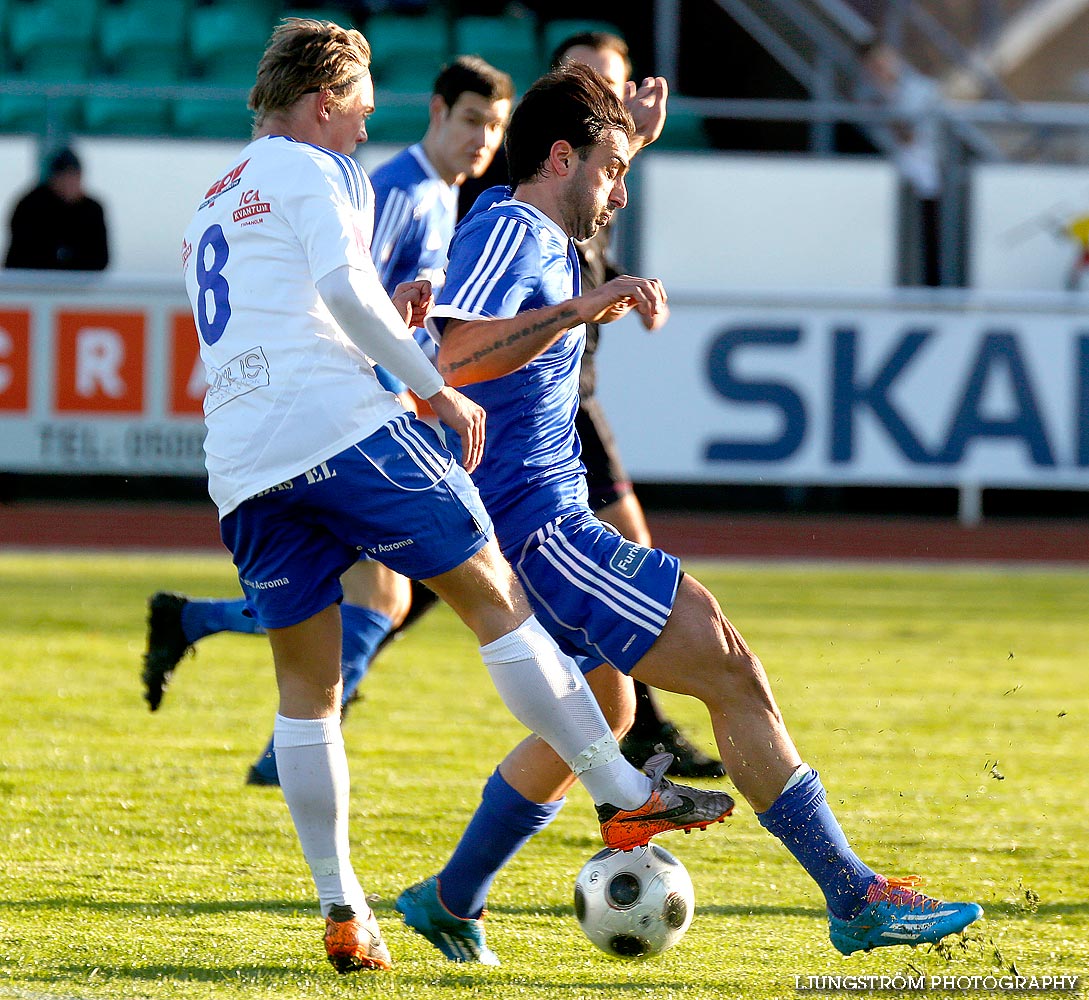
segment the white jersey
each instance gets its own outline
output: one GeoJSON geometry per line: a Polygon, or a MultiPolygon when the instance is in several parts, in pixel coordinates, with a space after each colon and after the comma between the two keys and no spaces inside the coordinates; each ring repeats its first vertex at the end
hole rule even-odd
{"type": "Polygon", "coordinates": [[[337,325],[315,288],[319,280],[343,265],[374,271],[369,249],[374,221],[374,195],[366,175],[351,157],[281,136],[269,136],[251,142],[228,171],[211,186],[185,233],[182,252],[186,286],[194,310],[202,357],[209,384],[204,403],[209,492],[222,517],[251,496],[305,472],[370,434],[404,410],[378,382],[368,359],[337,325]]]}

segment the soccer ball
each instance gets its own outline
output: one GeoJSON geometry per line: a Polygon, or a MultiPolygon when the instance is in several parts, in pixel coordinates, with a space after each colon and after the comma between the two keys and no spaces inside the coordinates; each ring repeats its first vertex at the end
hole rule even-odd
{"type": "Polygon", "coordinates": [[[676,944],[684,935],[692,921],[695,900],[691,879],[683,864],[666,850],[653,843],[627,851],[606,848],[593,856],[583,867],[576,879],[574,893],[575,913],[581,928],[592,943],[609,955],[625,958],[641,958],[660,953],[676,944]]]}

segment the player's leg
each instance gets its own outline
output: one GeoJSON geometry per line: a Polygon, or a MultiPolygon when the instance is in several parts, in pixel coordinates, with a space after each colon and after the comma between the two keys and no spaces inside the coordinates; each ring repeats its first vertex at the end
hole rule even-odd
{"type": "Polygon", "coordinates": [[[657,829],[645,833],[644,843],[658,831],[703,827],[726,816],[733,805],[728,794],[700,789],[679,790],[659,774],[636,771],[625,759],[579,669],[533,616],[526,597],[492,536],[490,519],[471,480],[429,427],[405,415],[328,462],[327,482],[345,473],[330,494],[336,498],[338,517],[328,519],[338,532],[346,531],[345,521],[357,520],[370,542],[363,549],[402,575],[422,580],[451,606],[479,639],[483,661],[502,700],[519,721],[550,744],[584,784],[597,804],[624,818],[631,811],[666,813],[657,829]]]}
{"type": "Polygon", "coordinates": [[[554,748],[580,778],[596,803],[610,802],[624,810],[638,808],[648,800],[653,787],[645,774],[632,767],[621,755],[618,744],[574,661],[563,653],[535,619],[519,583],[493,539],[463,564],[426,582],[453,609],[479,638],[482,657],[502,701],[520,722],[554,748]]]}
{"type": "Polygon", "coordinates": [[[349,776],[339,721],[340,690],[340,613],[334,604],[297,625],[268,629],[279,691],[279,707],[275,725],[275,739],[280,782],[305,857],[312,874],[326,921],[326,948],[330,959],[339,972],[389,968],[392,961],[348,856],[349,776]]]}
{"type": "MultiPolygon", "coordinates": [[[[674,759],[668,773],[681,777],[719,778],[726,773],[721,761],[711,756],[695,745],[665,713],[658,703],[653,689],[640,681],[635,681],[636,704],[633,725],[620,745],[625,755],[635,766],[641,766],[654,754],[664,751],[673,754],[674,759]]],[[[615,499],[594,509],[599,519],[613,526],[627,539],[648,548],[652,545],[644,511],[635,493],[630,490],[630,484],[615,485],[615,499]]]]}
{"type": "Polygon", "coordinates": [[[255,620],[246,613],[246,600],[240,599],[191,598],[175,592],[161,591],[152,595],[148,602],[147,635],[142,674],[144,697],[151,711],[157,711],[165,691],[182,656],[204,637],[226,631],[258,635],[262,630],[255,620]]]}
{"type": "Polygon", "coordinates": [[[340,726],[341,575],[359,559],[358,542],[329,528],[329,521],[339,521],[344,514],[336,503],[341,485],[352,494],[351,469],[344,468],[343,480],[330,489],[325,479],[305,474],[294,479],[290,490],[276,491],[245,501],[221,520],[221,535],[232,555],[249,604],[270,638],[279,694],[279,707],[274,726],[275,749],[281,786],[326,919],[326,952],[339,972],[389,967],[389,955],[351,864],[348,837],[348,768],[340,726]]]}
{"type": "MultiPolygon", "coordinates": [[[[498,965],[498,957],[486,946],[483,919],[484,904],[496,875],[531,838],[551,822],[562,808],[565,794],[576,780],[569,766],[540,738],[532,734],[515,747],[486,782],[480,803],[447,863],[438,873],[402,892],[395,905],[409,926],[422,935],[451,960],[498,965]]],[[[632,721],[634,701],[631,680],[608,665],[601,665],[584,675],[617,739],[621,739],[632,721]]]]}
{"type": "MultiPolygon", "coordinates": [[[[396,621],[403,620],[412,597],[408,580],[377,562],[365,558],[349,568],[340,578],[345,597],[340,607],[342,630],[341,659],[342,694],[342,717],[349,701],[366,674],[375,655],[396,621]]],[[[246,784],[256,786],[273,786],[279,784],[273,740],[271,736],[266,746],[247,774],[246,784]]]]}
{"type": "Polygon", "coordinates": [[[654,686],[698,697],[707,706],[723,760],[732,781],[754,809],[762,825],[781,841],[820,887],[828,904],[833,944],[844,953],[886,945],[927,943],[961,930],[983,913],[975,903],[942,903],[913,891],[910,886],[877,874],[854,853],[832,811],[818,774],[803,763],[778,709],[762,664],[707,590],[687,575],[681,582],[670,617],[658,640],[632,672],[654,686]]]}
{"type": "MultiPolygon", "coordinates": [[[[615,527],[626,539],[648,548],[653,544],[642,506],[633,490],[611,427],[599,402],[593,394],[591,385],[591,394],[581,396],[575,423],[581,446],[581,457],[585,467],[589,507],[599,519],[615,527]]],[[[722,764],[692,744],[666,716],[658,704],[651,688],[637,680],[635,718],[630,731],[621,743],[622,752],[633,765],[640,767],[653,755],[663,751],[674,755],[668,773],[683,777],[720,778],[725,772],[722,764]]]]}

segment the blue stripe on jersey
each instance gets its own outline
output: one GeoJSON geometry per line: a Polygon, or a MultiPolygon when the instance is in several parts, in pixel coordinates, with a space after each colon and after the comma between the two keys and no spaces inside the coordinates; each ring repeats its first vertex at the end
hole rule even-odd
{"type": "Polygon", "coordinates": [[[350,201],[355,209],[359,210],[363,207],[365,187],[361,168],[353,158],[313,143],[302,143],[329,156],[338,166],[344,179],[347,193],[350,201]]]}
{"type": "Polygon", "coordinates": [[[391,281],[398,257],[397,250],[412,214],[412,205],[407,195],[403,191],[391,190],[382,209],[372,242],[372,254],[378,266],[380,279],[387,292],[392,293],[396,283],[391,281]]]}

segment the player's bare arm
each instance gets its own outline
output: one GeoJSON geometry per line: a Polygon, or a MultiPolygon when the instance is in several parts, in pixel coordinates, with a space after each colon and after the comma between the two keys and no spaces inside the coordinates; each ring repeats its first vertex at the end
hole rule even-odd
{"type": "Polygon", "coordinates": [[[634,309],[643,325],[647,330],[656,330],[668,319],[667,297],[664,287],[659,280],[626,275],[620,275],[580,297],[591,308],[597,310],[591,315],[584,316],[587,322],[608,323],[620,318],[634,309]]]}
{"type": "Polygon", "coordinates": [[[657,329],[668,316],[665,289],[658,280],[622,275],[583,295],[551,307],[524,312],[514,317],[463,321],[451,319],[446,322],[438,357],[438,370],[449,385],[462,386],[501,377],[517,370],[547,350],[569,329],[583,322],[609,323],[635,309],[646,329],[657,329]]]}
{"type": "Polygon", "coordinates": [[[449,385],[460,386],[497,378],[517,370],[552,346],[566,331],[586,320],[577,307],[577,298],[551,307],[525,312],[514,317],[464,321],[451,319],[445,325],[438,356],[438,370],[449,385]]]}

